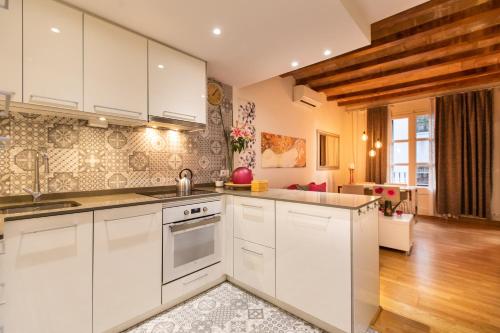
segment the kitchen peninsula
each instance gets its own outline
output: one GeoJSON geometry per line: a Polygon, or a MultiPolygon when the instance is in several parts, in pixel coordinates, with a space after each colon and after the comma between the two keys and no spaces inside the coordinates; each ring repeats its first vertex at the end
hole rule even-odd
{"type": "MultiPolygon", "coordinates": [[[[0,260],[3,282],[9,286],[4,300],[10,305],[2,315],[2,324],[14,333],[44,325],[56,333],[63,329],[62,322],[79,321],[79,332],[118,332],[205,290],[227,279],[245,289],[330,332],[364,333],[379,309],[378,229],[377,197],[271,189],[261,193],[203,188],[197,195],[159,199],[149,196],[147,192],[114,194],[64,198],[77,204],[73,207],[11,213],[0,215],[3,226],[5,255],[0,260]],[[162,221],[176,214],[171,208],[179,207],[180,211],[198,212],[200,201],[204,205],[199,218],[208,220],[209,214],[220,204],[220,218],[214,239],[222,254],[216,263],[163,285],[160,272],[165,270],[166,261],[162,259],[162,237],[165,244],[165,224],[162,232],[162,221]],[[51,285],[51,302],[41,307],[43,296],[38,284],[51,285]],[[49,313],[64,313],[66,321],[54,320],[49,313]],[[127,300],[119,305],[108,302],[121,297],[127,300]],[[28,312],[32,316],[30,321],[19,321],[28,312]],[[112,304],[114,310],[111,317],[107,310],[112,304]],[[136,288],[126,288],[132,282],[136,288]],[[136,273],[139,266],[141,274],[136,273]]],[[[29,204],[18,200],[15,204],[4,199],[0,208],[29,204]]],[[[46,200],[42,204],[56,201],[46,200]]]]}

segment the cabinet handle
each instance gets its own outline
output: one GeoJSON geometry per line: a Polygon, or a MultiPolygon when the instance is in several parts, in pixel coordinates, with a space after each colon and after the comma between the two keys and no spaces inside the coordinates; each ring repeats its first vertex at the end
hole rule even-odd
{"type": "Polygon", "coordinates": [[[208,276],[208,273],[206,273],[190,281],[182,283],[184,284],[182,285],[186,285],[185,286],[190,284],[194,282],[204,278],[208,276]]]}
{"type": "MultiPolygon", "coordinates": [[[[0,290],[2,291],[2,295],[5,296],[5,283],[0,283],[0,290]]],[[[5,299],[0,299],[0,305],[5,305],[7,303],[5,299]]],[[[2,332],[0,329],[0,333],[2,332]]],[[[0,328],[1,330],[1,325],[0,328]]]]}
{"type": "Polygon", "coordinates": [[[174,112],[164,111],[163,110],[163,115],[166,117],[168,117],[180,120],[185,120],[192,121],[196,120],[196,116],[188,115],[174,112]]]}
{"type": "Polygon", "coordinates": [[[31,234],[42,233],[52,231],[65,229],[74,228],[78,225],[74,224],[73,225],[69,225],[67,226],[50,228],[37,230],[34,231],[22,232],[21,235],[27,235],[31,234]]]}
{"type": "Polygon", "coordinates": [[[120,113],[127,113],[131,114],[134,118],[139,118],[142,114],[142,112],[137,111],[133,111],[124,109],[109,107],[104,106],[94,105],[94,111],[99,114],[108,115],[120,115],[120,113]]]}
{"type": "MultiPolygon", "coordinates": [[[[3,9],[9,10],[9,0],[4,0],[3,3],[3,5],[0,5],[0,8],[5,8],[3,9]]],[[[0,333],[2,332],[0,329],[0,333]]],[[[1,330],[1,326],[0,328],[1,330]]]]}
{"type": "Polygon", "coordinates": [[[247,252],[253,254],[260,256],[264,256],[264,254],[262,253],[247,249],[248,248],[242,247],[241,248],[242,250],[247,252]]]}
{"type": "Polygon", "coordinates": [[[329,219],[332,217],[330,216],[326,216],[311,214],[295,211],[289,210],[288,212],[291,214],[295,215],[299,215],[311,217],[325,219],[329,219]]]}
{"type": "Polygon", "coordinates": [[[147,214],[143,214],[131,216],[119,217],[121,218],[104,219],[104,222],[110,222],[122,220],[133,218],[144,217],[152,215],[154,215],[157,213],[151,213],[147,214]]]}
{"type": "Polygon", "coordinates": [[[73,108],[73,109],[77,109],[79,103],[75,101],[68,100],[56,98],[46,97],[47,96],[33,95],[34,94],[30,95],[30,101],[34,102],[38,102],[44,104],[49,104],[73,108]]]}
{"type": "Polygon", "coordinates": [[[242,204],[240,205],[244,207],[251,208],[262,209],[263,207],[264,206],[252,205],[246,204],[242,204]]]}

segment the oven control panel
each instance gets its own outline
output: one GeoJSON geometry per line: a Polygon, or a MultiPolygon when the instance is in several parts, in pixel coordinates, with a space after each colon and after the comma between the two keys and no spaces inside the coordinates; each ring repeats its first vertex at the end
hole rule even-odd
{"type": "Polygon", "coordinates": [[[180,204],[179,206],[171,207],[167,207],[163,209],[163,224],[178,222],[210,215],[220,214],[222,211],[222,203],[220,199],[216,200],[202,202],[192,203],[184,205],[180,204]]]}

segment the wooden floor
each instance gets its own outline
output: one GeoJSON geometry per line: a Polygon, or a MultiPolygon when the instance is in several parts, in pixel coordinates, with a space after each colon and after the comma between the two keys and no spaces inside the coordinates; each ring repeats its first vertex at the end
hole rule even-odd
{"type": "Polygon", "coordinates": [[[415,227],[415,246],[411,256],[407,257],[401,252],[382,249],[380,255],[381,273],[381,305],[383,310],[373,327],[381,333],[417,333],[424,332],[485,333],[500,332],[500,225],[457,222],[446,222],[445,220],[420,218],[415,227]]]}

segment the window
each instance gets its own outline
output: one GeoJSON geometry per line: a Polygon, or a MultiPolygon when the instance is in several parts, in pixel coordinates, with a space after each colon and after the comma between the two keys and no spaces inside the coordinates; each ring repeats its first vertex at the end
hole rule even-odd
{"type": "Polygon", "coordinates": [[[430,186],[430,176],[432,164],[431,157],[431,119],[430,114],[416,114],[412,113],[399,116],[393,116],[392,123],[390,158],[390,182],[395,183],[422,186],[430,186]]]}

